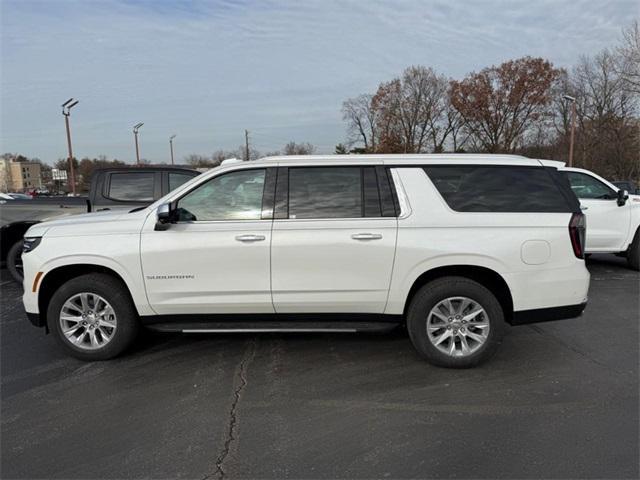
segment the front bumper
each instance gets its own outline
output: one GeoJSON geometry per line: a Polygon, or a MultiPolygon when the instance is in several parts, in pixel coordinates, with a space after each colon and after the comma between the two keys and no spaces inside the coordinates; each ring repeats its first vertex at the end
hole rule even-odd
{"type": "Polygon", "coordinates": [[[579,317],[583,312],[587,304],[586,301],[580,304],[538,309],[517,311],[513,313],[513,317],[510,323],[513,325],[520,325],[557,320],[568,319],[579,317]]]}

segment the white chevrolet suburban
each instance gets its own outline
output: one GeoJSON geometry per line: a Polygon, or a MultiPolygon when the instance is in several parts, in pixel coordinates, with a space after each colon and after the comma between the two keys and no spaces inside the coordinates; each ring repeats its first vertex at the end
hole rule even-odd
{"type": "Polygon", "coordinates": [[[162,331],[211,332],[313,331],[328,332],[385,331],[404,324],[418,353],[436,365],[468,368],[491,356],[507,326],[579,316],[586,305],[589,275],[584,263],[585,225],[578,201],[558,169],[524,157],[491,155],[355,155],[272,157],[256,161],[227,163],[187,182],[152,205],[127,212],[100,212],[37,224],[26,233],[24,245],[24,306],[31,322],[52,332],[66,350],[80,359],[93,360],[113,358],[131,344],[140,326],[162,331]]]}

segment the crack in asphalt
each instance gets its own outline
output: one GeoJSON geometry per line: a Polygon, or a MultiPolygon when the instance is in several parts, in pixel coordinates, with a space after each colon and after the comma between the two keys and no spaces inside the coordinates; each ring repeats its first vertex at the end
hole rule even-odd
{"type": "Polygon", "coordinates": [[[211,478],[215,478],[219,480],[223,480],[225,476],[224,463],[230,452],[232,443],[240,436],[236,433],[239,417],[238,409],[242,394],[248,384],[247,371],[249,365],[255,356],[256,350],[256,340],[252,339],[249,343],[245,351],[238,367],[236,377],[238,385],[234,392],[234,396],[229,413],[229,418],[226,437],[223,448],[218,457],[215,464],[216,468],[214,472],[203,477],[203,480],[207,480],[211,478]]]}

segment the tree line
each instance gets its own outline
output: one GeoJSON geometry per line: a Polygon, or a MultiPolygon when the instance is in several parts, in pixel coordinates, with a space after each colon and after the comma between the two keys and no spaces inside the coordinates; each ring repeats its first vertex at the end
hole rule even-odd
{"type": "Polygon", "coordinates": [[[525,57],[512,60],[471,73],[459,80],[449,78],[426,66],[411,66],[396,78],[380,83],[376,91],[344,100],[342,111],[348,134],[347,145],[338,144],[336,153],[416,153],[463,152],[518,153],[533,157],[567,160],[571,127],[572,104],[575,98],[576,116],[574,165],[594,170],[606,177],[621,179],[637,179],[640,175],[640,41],[638,21],[623,31],[619,44],[591,56],[583,56],[572,69],[557,68],[544,58],[525,57]]]}
{"type": "Polygon", "coordinates": [[[293,155],[309,155],[315,153],[316,147],[308,142],[298,142],[290,141],[281,150],[271,151],[264,154],[257,150],[249,146],[248,151],[246,146],[241,146],[234,150],[216,150],[210,155],[190,154],[184,157],[184,162],[188,165],[197,168],[211,168],[219,165],[223,160],[231,158],[254,160],[266,156],[293,155]]]}

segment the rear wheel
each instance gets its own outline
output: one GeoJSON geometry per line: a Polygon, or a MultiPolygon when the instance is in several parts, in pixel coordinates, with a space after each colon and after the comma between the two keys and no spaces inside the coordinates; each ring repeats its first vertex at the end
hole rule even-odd
{"type": "Polygon", "coordinates": [[[137,314],[125,286],[118,280],[108,275],[98,273],[83,275],[73,279],[62,285],[54,294],[47,310],[47,319],[49,328],[55,335],[60,344],[74,357],[84,360],[104,360],[112,358],[124,351],[134,340],[138,331],[138,321],[137,314]]]}
{"type": "Polygon", "coordinates": [[[6,261],[7,268],[11,275],[12,279],[18,283],[22,284],[23,280],[23,272],[22,257],[23,241],[21,240],[12,245],[7,254],[6,261]]]}
{"type": "Polygon", "coordinates": [[[475,281],[462,277],[445,277],[436,280],[422,287],[415,295],[409,307],[407,318],[407,326],[412,343],[420,355],[435,365],[453,368],[466,368],[474,366],[490,358],[495,352],[505,331],[504,315],[500,303],[490,291],[475,281]]]}
{"type": "Polygon", "coordinates": [[[628,249],[626,254],[627,260],[629,267],[637,271],[640,271],[640,228],[638,228],[635,234],[632,242],[628,249]]]}

